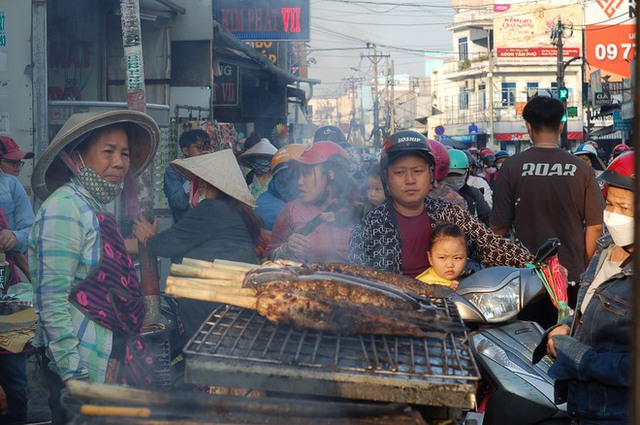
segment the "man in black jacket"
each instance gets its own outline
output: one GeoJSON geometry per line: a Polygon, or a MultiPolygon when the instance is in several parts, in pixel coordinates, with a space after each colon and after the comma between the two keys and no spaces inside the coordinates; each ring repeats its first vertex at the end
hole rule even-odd
{"type": "Polygon", "coordinates": [[[449,172],[443,183],[450,187],[461,195],[465,200],[469,211],[471,215],[479,220],[486,225],[489,225],[489,221],[491,213],[491,209],[480,190],[467,184],[469,173],[469,162],[467,156],[463,151],[453,149],[449,151],[450,161],[449,172]]]}

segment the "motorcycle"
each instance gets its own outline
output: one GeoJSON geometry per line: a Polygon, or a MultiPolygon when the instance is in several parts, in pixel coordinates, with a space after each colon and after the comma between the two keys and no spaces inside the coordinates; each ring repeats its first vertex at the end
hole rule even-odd
{"type": "Polygon", "coordinates": [[[460,281],[454,300],[465,324],[473,330],[469,334],[469,345],[482,375],[477,394],[478,406],[476,411],[468,412],[463,423],[467,425],[516,424],[535,424],[554,425],[567,424],[571,422],[566,410],[566,404],[554,405],[554,381],[547,373],[553,361],[547,356],[535,366],[531,362],[533,351],[541,340],[544,330],[535,322],[518,320],[517,316],[525,307],[546,294],[545,286],[536,271],[545,260],[555,255],[559,244],[558,239],[550,239],[539,249],[532,268],[495,267],[483,269],[460,281]]]}

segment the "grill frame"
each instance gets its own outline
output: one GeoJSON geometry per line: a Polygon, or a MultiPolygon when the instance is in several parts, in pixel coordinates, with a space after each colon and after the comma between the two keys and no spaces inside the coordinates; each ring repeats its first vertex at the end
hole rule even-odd
{"type": "MultiPolygon", "coordinates": [[[[405,336],[359,335],[336,335],[331,333],[297,329],[289,325],[272,323],[254,311],[232,306],[218,305],[184,349],[186,361],[185,380],[193,384],[215,385],[300,394],[460,408],[475,408],[475,393],[479,372],[468,344],[466,332],[446,333],[443,338],[435,335],[424,338],[405,336]]],[[[461,322],[455,303],[438,297],[433,303],[447,311],[450,317],[461,322]]]]}

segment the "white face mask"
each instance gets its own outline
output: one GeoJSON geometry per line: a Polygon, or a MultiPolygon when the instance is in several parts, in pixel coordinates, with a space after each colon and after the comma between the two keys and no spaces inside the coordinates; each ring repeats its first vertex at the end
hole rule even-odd
{"type": "Polygon", "coordinates": [[[634,232],[634,218],[629,216],[610,212],[605,210],[603,214],[603,220],[614,242],[617,246],[624,247],[633,244],[634,232]]]}

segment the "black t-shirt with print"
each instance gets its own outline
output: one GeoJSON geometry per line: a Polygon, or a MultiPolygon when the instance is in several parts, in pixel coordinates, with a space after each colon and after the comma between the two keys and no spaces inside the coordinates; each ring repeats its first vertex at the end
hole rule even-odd
{"type": "Polygon", "coordinates": [[[584,232],[585,226],[601,224],[603,220],[604,201],[598,186],[593,169],[583,160],[559,148],[538,148],[534,147],[508,158],[503,164],[494,189],[494,197],[491,224],[503,228],[511,228],[515,235],[530,251],[535,252],[548,238],[555,237],[559,238],[562,244],[559,250],[559,258],[562,264],[569,272],[569,279],[578,282],[580,274],[585,270],[584,257],[585,253],[584,232]]]}

